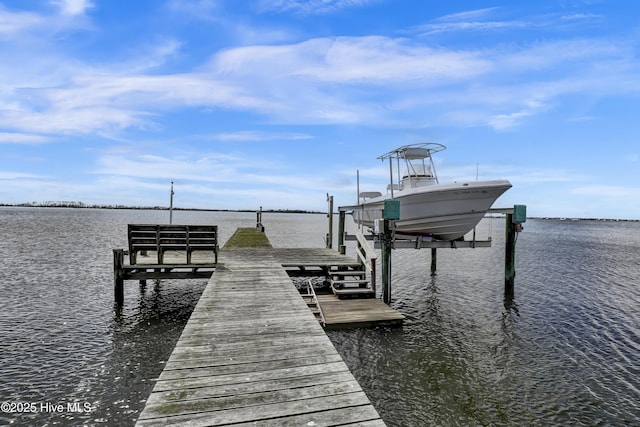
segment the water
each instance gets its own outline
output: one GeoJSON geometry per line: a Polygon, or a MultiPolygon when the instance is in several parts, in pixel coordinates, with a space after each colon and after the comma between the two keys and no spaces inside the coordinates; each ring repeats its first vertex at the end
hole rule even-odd
{"type": "MultiPolygon", "coordinates": [[[[430,250],[396,250],[393,254],[393,306],[408,317],[404,327],[329,332],[330,337],[388,426],[452,425],[631,425],[640,423],[640,259],[640,223],[529,220],[517,242],[515,299],[505,300],[503,293],[503,219],[484,220],[482,233],[492,228],[493,249],[438,250],[438,275],[430,276],[430,250]]],[[[2,276],[0,282],[0,402],[15,402],[14,408],[33,413],[0,413],[0,425],[133,425],[205,285],[207,280],[163,281],[159,287],[150,282],[142,294],[134,281],[125,283],[125,305],[121,310],[113,305],[112,248],[126,246],[126,223],[166,222],[168,212],[154,211],[0,208],[2,276]]],[[[322,247],[327,224],[325,215],[263,214],[268,237],[275,246],[322,247]]],[[[217,223],[224,242],[238,226],[255,226],[255,213],[174,212],[174,223],[217,223]]]]}

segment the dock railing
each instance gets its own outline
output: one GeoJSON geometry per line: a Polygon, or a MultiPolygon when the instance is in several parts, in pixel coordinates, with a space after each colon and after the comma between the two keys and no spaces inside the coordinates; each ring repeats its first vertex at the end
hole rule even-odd
{"type": "Polygon", "coordinates": [[[357,226],[354,233],[357,240],[357,248],[356,252],[358,260],[362,263],[370,279],[371,287],[375,295],[376,289],[376,264],[377,256],[374,249],[373,249],[360,229],[357,226]]]}

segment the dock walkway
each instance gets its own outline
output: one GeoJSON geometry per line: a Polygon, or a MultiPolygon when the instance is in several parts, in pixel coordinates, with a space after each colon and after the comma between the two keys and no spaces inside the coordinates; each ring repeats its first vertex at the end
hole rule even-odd
{"type": "Polygon", "coordinates": [[[385,426],[380,417],[296,289],[274,250],[265,248],[225,249],[220,252],[220,261],[192,314],[149,398],[136,426],[162,426],[258,425],[265,426],[306,425],[310,426],[341,425],[385,426]]]}

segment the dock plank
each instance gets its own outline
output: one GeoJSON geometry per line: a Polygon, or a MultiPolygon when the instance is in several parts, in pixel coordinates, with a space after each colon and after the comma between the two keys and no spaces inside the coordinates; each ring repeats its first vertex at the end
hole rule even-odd
{"type": "MultiPolygon", "coordinates": [[[[262,425],[263,421],[270,420],[282,419],[279,425],[285,425],[286,417],[297,416],[302,416],[306,421],[305,425],[318,425],[325,416],[325,412],[342,408],[351,411],[362,406],[367,406],[371,408],[366,415],[367,419],[361,421],[369,421],[376,416],[371,413],[376,410],[371,406],[367,396],[362,392],[344,394],[327,398],[311,398],[267,404],[260,404],[235,408],[219,410],[205,406],[199,411],[183,415],[168,416],[162,417],[162,426],[176,426],[187,425],[191,427],[221,426],[242,423],[258,423],[262,425]]],[[[141,426],[149,426],[158,425],[158,417],[152,418],[147,418],[144,412],[136,425],[141,426]]]]}
{"type": "Polygon", "coordinates": [[[283,266],[288,262],[296,266],[316,266],[335,258],[336,265],[351,265],[354,261],[330,251],[279,250],[272,248],[225,249],[219,254],[219,263],[182,333],[135,426],[164,425],[168,426],[253,425],[333,425],[337,424],[384,425],[380,417],[296,289],[283,266]]]}

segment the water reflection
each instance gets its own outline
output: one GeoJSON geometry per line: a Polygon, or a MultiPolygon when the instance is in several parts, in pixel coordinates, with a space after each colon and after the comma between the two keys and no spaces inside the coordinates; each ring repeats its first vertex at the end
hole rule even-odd
{"type": "MultiPolygon", "coordinates": [[[[438,275],[430,276],[430,251],[396,250],[393,254],[393,305],[408,317],[404,328],[342,331],[329,331],[329,336],[388,425],[635,425],[640,417],[640,369],[636,360],[640,349],[640,224],[557,221],[530,221],[517,243],[515,297],[504,297],[503,238],[499,232],[493,236],[494,248],[438,250],[438,275]]],[[[126,246],[126,223],[163,222],[164,212],[34,209],[0,210],[0,255],[5,262],[0,288],[3,298],[0,319],[0,401],[16,400],[91,403],[91,413],[18,415],[0,414],[1,425],[133,425],[205,285],[207,280],[149,282],[143,292],[135,281],[125,282],[125,305],[117,309],[113,303],[112,248],[126,246]],[[25,230],[21,236],[11,230],[25,230]]],[[[326,229],[324,216],[263,215],[269,238],[279,246],[321,246],[326,229]],[[304,230],[302,239],[290,229],[292,223],[304,230]]],[[[254,226],[255,214],[174,212],[176,222],[218,223],[224,242],[238,226],[254,226]]]]}
{"type": "MultiPolygon", "coordinates": [[[[102,397],[104,403],[97,408],[92,418],[95,423],[108,422],[108,425],[133,425],[144,406],[146,400],[171,353],[202,292],[206,286],[207,280],[154,280],[145,285],[140,285],[136,282],[128,282],[130,285],[129,294],[138,293],[138,298],[136,302],[124,307],[114,304],[112,352],[110,369],[102,374],[108,394],[102,397]]],[[[132,300],[134,295],[127,295],[128,301],[132,300]]]]}

